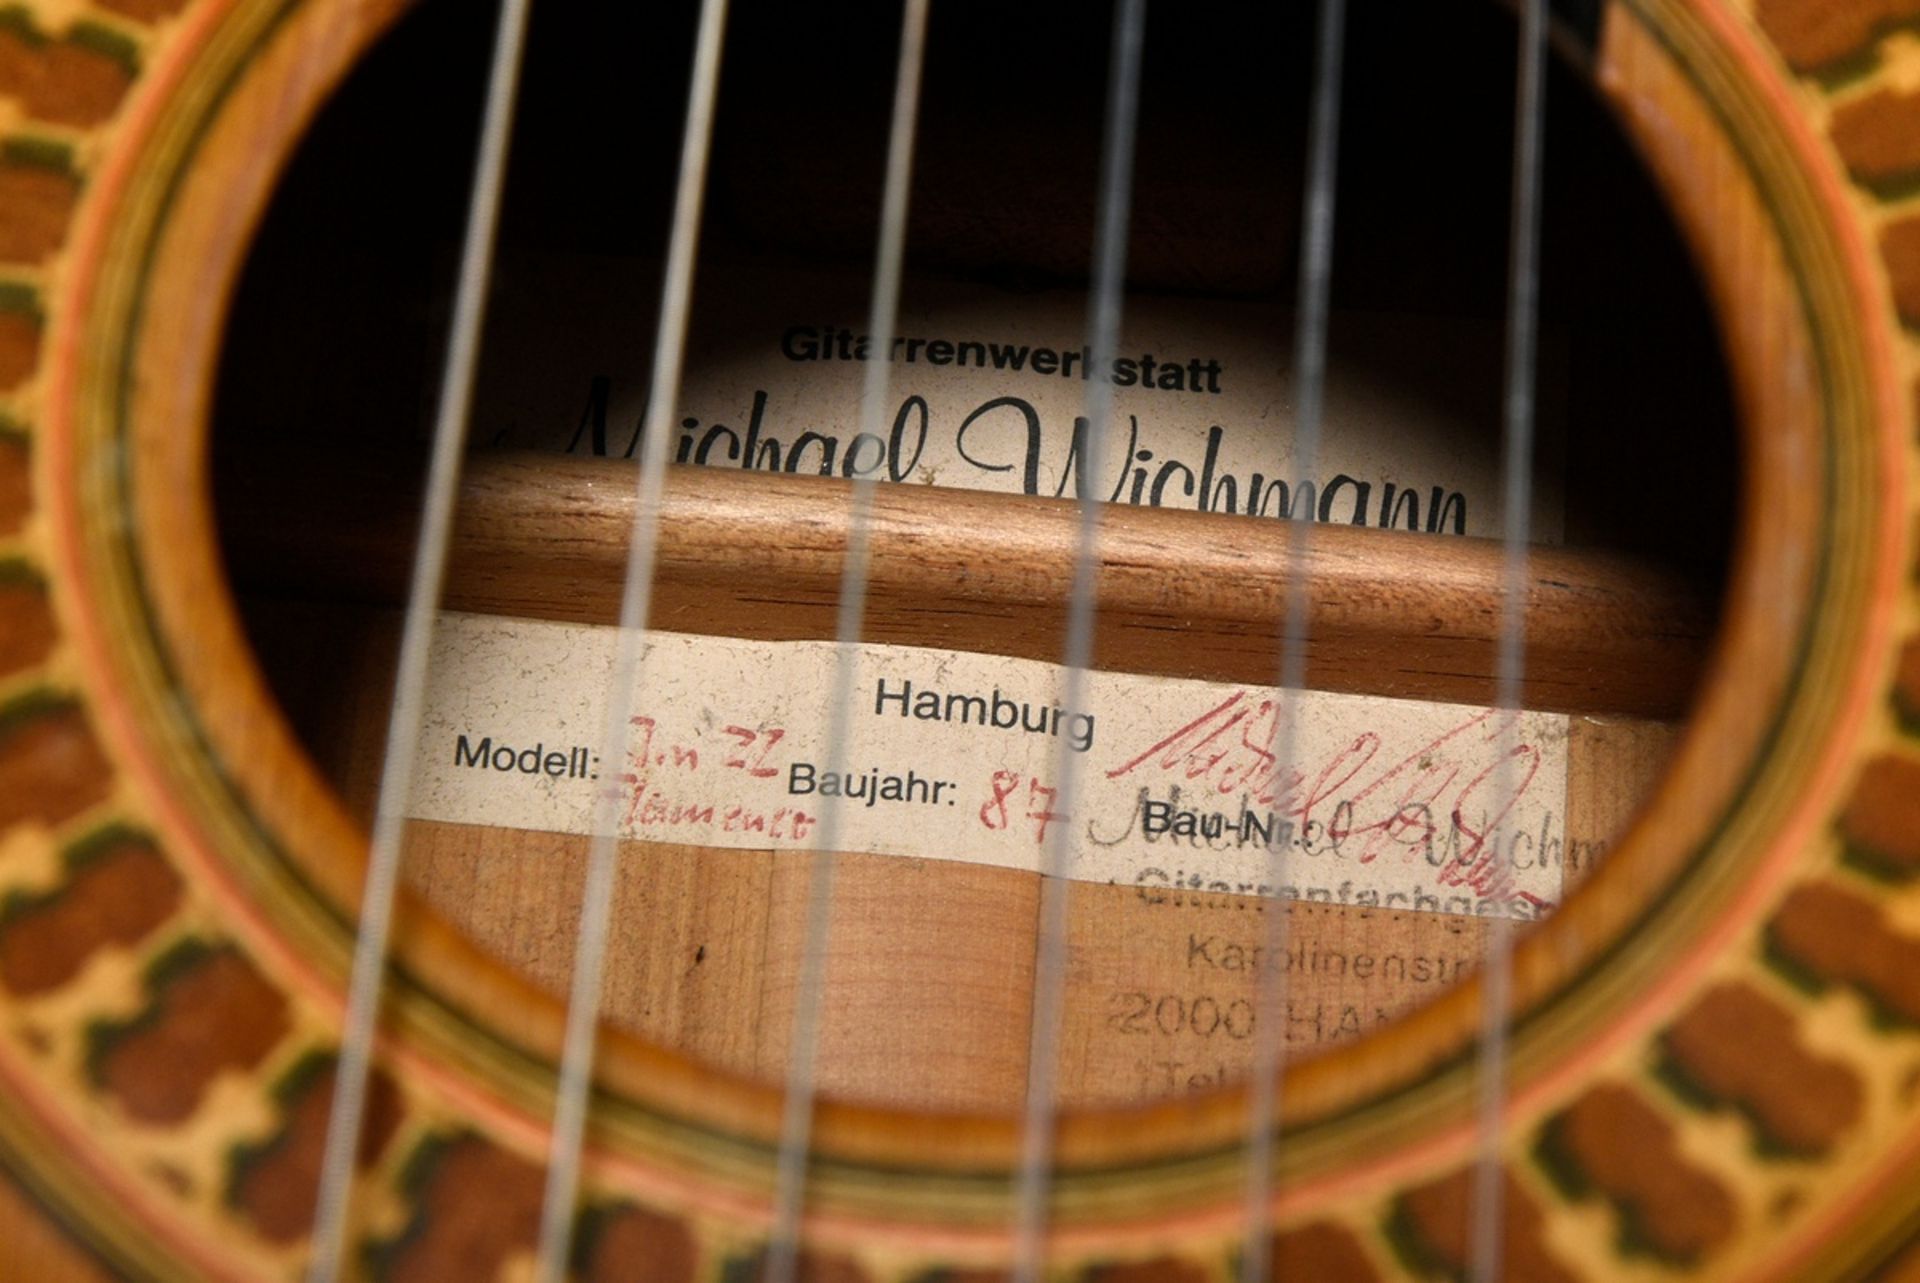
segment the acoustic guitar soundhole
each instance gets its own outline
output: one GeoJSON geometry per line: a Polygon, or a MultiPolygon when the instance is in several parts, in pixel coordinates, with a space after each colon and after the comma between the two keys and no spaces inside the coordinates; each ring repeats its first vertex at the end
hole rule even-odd
{"type": "MultiPolygon", "coordinates": [[[[727,1070],[776,1081],[786,1068],[812,837],[829,804],[843,813],[819,1055],[828,1093],[911,1107],[1012,1109],[1025,1089],[1041,865],[1056,824],[1075,834],[1058,1092],[1067,1103],[1115,1103],[1202,1091],[1240,1078],[1254,1055],[1257,977],[1279,975],[1289,1057],[1357,1040],[1475,972],[1490,917],[1546,918],[1630,825],[1683,725],[1712,640],[1735,529],[1735,417],[1716,324],[1659,192],[1583,71],[1569,30],[1547,84],[1541,332],[1523,750],[1503,775],[1504,721],[1491,716],[1502,519],[1499,468],[1515,23],[1498,5],[1353,3],[1345,73],[1323,447],[1310,471],[1295,451],[1294,308],[1313,32],[1311,6],[1203,15],[1165,6],[1149,22],[1119,359],[1095,368],[1083,338],[1106,57],[1106,24],[1031,4],[938,7],[929,34],[903,298],[878,432],[861,432],[860,383],[876,357],[866,312],[899,18],[889,10],[742,3],[731,17],[652,625],[668,634],[643,667],[628,761],[602,762],[593,692],[610,650],[692,40],[690,13],[536,5],[474,413],[470,456],[403,879],[415,895],[495,956],[557,994],[566,992],[592,789],[620,785],[627,826],[604,1007],[611,1021],[727,1070]],[[875,561],[845,753],[826,742],[834,612],[851,477],[876,477],[875,561]],[[1097,667],[1083,704],[1066,708],[1057,681],[1076,492],[1111,501],[1097,667]],[[1315,614],[1290,782],[1268,757],[1289,525],[1314,518],[1307,577],[1315,614]],[[1099,380],[1114,393],[1105,458],[1077,422],[1099,380]],[[1077,815],[1054,812],[1062,762],[1085,775],[1077,815]],[[1273,841],[1291,844],[1282,886],[1263,881],[1273,841]],[[1285,907],[1284,951],[1266,919],[1285,907]]],[[[370,817],[491,23],[485,6],[426,0],[355,71],[294,154],[242,275],[220,372],[212,448],[220,534],[253,648],[288,718],[350,812],[370,817]]]]}

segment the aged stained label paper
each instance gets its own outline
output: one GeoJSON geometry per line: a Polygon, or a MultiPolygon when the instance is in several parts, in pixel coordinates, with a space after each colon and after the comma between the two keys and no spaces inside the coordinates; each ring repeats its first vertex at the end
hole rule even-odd
{"type": "Polygon", "coordinates": [[[744,849],[813,850],[837,806],[837,850],[1038,870],[1063,834],[1067,877],[1167,893],[1273,894],[1309,902],[1531,919],[1548,913],[1560,899],[1565,858],[1566,717],[1526,712],[1513,719],[1470,707],[1304,691],[1280,703],[1264,688],[1110,673],[1090,673],[1081,707],[1062,707],[1063,669],[1031,660],[883,645],[855,647],[845,746],[837,755],[828,740],[836,645],[649,633],[635,688],[621,693],[630,732],[620,761],[603,761],[599,738],[619,633],[612,628],[448,614],[439,625],[412,809],[415,818],[564,833],[591,832],[597,789],[613,790],[620,833],[644,841],[744,849]],[[1277,718],[1293,720],[1291,762],[1276,761],[1277,718]],[[1060,800],[1064,772],[1078,773],[1071,814],[1060,800]]]}

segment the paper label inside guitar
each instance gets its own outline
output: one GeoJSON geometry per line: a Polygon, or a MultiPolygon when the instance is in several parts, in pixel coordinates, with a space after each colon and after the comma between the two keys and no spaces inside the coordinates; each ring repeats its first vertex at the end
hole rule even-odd
{"type": "MultiPolygon", "coordinates": [[[[1085,493],[1120,504],[1479,536],[1501,533],[1498,477],[1502,335],[1498,327],[1456,318],[1351,311],[1332,317],[1320,450],[1311,465],[1296,454],[1291,314],[1269,303],[1130,296],[1116,355],[1102,363],[1086,350],[1086,301],[1082,292],[909,281],[888,353],[889,389],[869,432],[862,432],[860,404],[868,366],[882,355],[868,331],[866,278],[771,267],[721,274],[698,293],[672,440],[675,461],[703,467],[846,477],[1053,497],[1085,493]],[[1083,415],[1094,382],[1112,391],[1105,462],[1095,468],[1083,415]]],[[[512,305],[498,309],[488,343],[524,356],[484,366],[474,432],[487,445],[634,458],[649,395],[647,310],[632,301],[656,296],[651,263],[631,258],[543,255],[502,268],[512,305]]],[[[1561,535],[1560,455],[1564,406],[1550,393],[1539,404],[1531,538],[1552,543],[1561,535]]],[[[1543,388],[1551,389],[1564,350],[1552,332],[1542,336],[1543,388]]]]}
{"type": "Polygon", "coordinates": [[[1264,688],[1092,672],[1075,707],[1063,707],[1064,669],[1024,659],[883,645],[859,645],[853,657],[844,749],[834,754],[828,700],[837,680],[835,645],[650,633],[626,708],[629,732],[624,761],[601,760],[601,728],[619,634],[610,628],[450,614],[439,625],[413,807],[415,818],[563,833],[592,832],[596,789],[612,788],[619,832],[640,840],[743,849],[834,849],[1041,871],[1059,842],[1065,876],[1089,882],[1273,895],[1273,853],[1285,852],[1284,898],[1405,910],[1535,918],[1551,911],[1563,889],[1568,722],[1564,716],[1526,712],[1513,719],[1465,706],[1304,691],[1280,703],[1264,688]],[[1061,791],[1067,771],[1076,775],[1070,807],[1061,791]],[[1292,719],[1291,745],[1277,732],[1282,714],[1292,719]]]}

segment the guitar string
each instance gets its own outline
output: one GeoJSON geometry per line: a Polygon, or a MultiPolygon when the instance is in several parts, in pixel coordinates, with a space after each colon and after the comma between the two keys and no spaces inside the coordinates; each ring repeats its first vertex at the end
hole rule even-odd
{"type": "Polygon", "coordinates": [[[687,321],[705,193],[727,0],[703,0],[700,12],[658,318],[622,592],[615,660],[610,671],[600,742],[603,768],[611,779],[595,793],[586,873],[579,915],[537,1249],[537,1277],[544,1283],[563,1283],[569,1264],[621,835],[619,807],[623,799],[632,711],[641,680],[665,485],[685,353],[687,321]]]}
{"type": "MultiPolygon", "coordinates": [[[[337,1276],[349,1206],[355,1144],[363,1126],[365,1084],[371,1052],[371,1026],[378,1004],[382,971],[374,966],[369,988],[360,950],[369,949],[377,962],[384,958],[384,942],[369,941],[364,930],[356,938],[354,956],[350,959],[349,992],[343,1017],[342,1046],[335,1064],[335,1080],[329,1101],[328,1128],[323,1137],[322,1165],[316,1180],[307,1279],[330,1280],[337,1276]]],[[[298,72],[285,83],[263,119],[272,123],[268,133],[283,133],[294,128],[301,86],[312,86],[325,78],[326,51],[337,47],[346,34],[352,17],[350,10],[338,7],[320,26],[321,37],[303,44],[297,63],[298,72]]],[[[370,836],[367,883],[363,884],[362,923],[368,919],[366,897],[380,898],[378,870],[383,862],[378,831],[370,836]]],[[[410,601],[421,589],[423,540],[410,573],[410,601]]],[[[408,650],[404,624],[395,686],[403,686],[408,650]]],[[[445,403],[453,347],[451,337],[442,372],[442,392],[436,407],[445,403]]],[[[494,46],[497,55],[503,44],[501,25],[509,19],[504,6],[496,18],[494,46]]],[[[387,780],[384,771],[374,805],[376,817],[383,812],[387,780]]],[[[425,504],[430,513],[436,489],[430,467],[425,504]]],[[[443,420],[438,414],[428,442],[438,441],[443,420]]],[[[229,218],[226,239],[238,238],[229,218]]],[[[427,590],[429,599],[437,603],[438,589],[427,590]]],[[[392,761],[390,723],[387,761],[392,761]]],[[[484,128],[478,152],[486,151],[484,128]]],[[[393,702],[397,708],[403,696],[396,690],[393,702]]],[[[474,222],[470,203],[468,222],[470,230],[474,222]]],[[[463,259],[472,236],[463,241],[463,259]]],[[[409,609],[402,619],[415,617],[409,609]]]]}
{"type": "Polygon", "coordinates": [[[452,323],[439,390],[420,532],[412,568],[350,979],[341,1044],[318,1184],[308,1274],[309,1283],[335,1283],[345,1246],[351,1186],[364,1116],[374,1032],[424,710],[424,691],[442,587],[484,319],[530,0],[502,0],[496,27],[474,178],[470,190],[452,323]]]}
{"type": "MultiPolygon", "coordinates": [[[[1503,408],[1502,511],[1504,545],[1495,702],[1503,718],[1493,804],[1506,808],[1482,822],[1481,842],[1492,837],[1495,900],[1506,899],[1507,849],[1495,827],[1509,816],[1519,739],[1534,432],[1546,28],[1545,0],[1524,0],[1521,10],[1516,91],[1505,384],[1503,408]]],[[[1511,994],[1512,924],[1506,910],[1491,915],[1483,948],[1482,1031],[1478,1061],[1478,1139],[1472,1179],[1469,1268],[1474,1283],[1492,1283],[1503,1276],[1504,1182],[1501,1149],[1504,1138],[1508,1010],[1511,994]]]]}
{"type": "MultiPolygon", "coordinates": [[[[1295,399],[1293,458],[1295,476],[1316,477],[1321,446],[1338,161],[1346,0],[1321,0],[1309,129],[1308,173],[1304,196],[1294,344],[1295,399]]],[[[1287,522],[1287,566],[1275,690],[1275,737],[1270,780],[1269,831],[1284,835],[1279,845],[1269,847],[1268,886],[1263,894],[1267,959],[1286,957],[1291,912],[1281,890],[1287,883],[1294,829],[1280,823],[1298,787],[1290,778],[1295,766],[1297,693],[1304,689],[1306,648],[1311,619],[1307,577],[1313,521],[1287,522]]],[[[1282,1124],[1281,1075],[1285,1059],[1282,1017],[1288,982],[1284,972],[1262,968],[1255,974],[1256,1038],[1250,1085],[1246,1199],[1246,1229],[1241,1260],[1242,1283],[1266,1283],[1272,1271],[1270,1230],[1275,1153],[1282,1124]]],[[[1298,816],[1303,831],[1308,816],[1298,816]]]]}
{"type": "MultiPolygon", "coordinates": [[[[776,1171],[774,1227],[763,1274],[764,1283],[793,1283],[799,1260],[799,1226],[812,1129],[821,1010],[828,959],[834,869],[845,799],[828,797],[815,831],[800,968],[797,979],[776,1171]]],[[[890,385],[890,355],[898,314],[910,185],[929,0],[905,0],[868,317],[869,352],[859,404],[859,432],[877,438],[890,385]]],[[[864,627],[870,552],[874,477],[864,474],[852,478],[848,504],[848,538],[838,602],[835,665],[826,707],[829,774],[835,778],[845,772],[855,667],[864,627]]]]}
{"type": "MultiPolygon", "coordinates": [[[[1056,1109],[1055,1089],[1064,993],[1069,864],[1080,764],[1064,736],[1054,752],[1055,794],[1051,803],[1060,816],[1044,846],[1028,1047],[1028,1070],[1015,1189],[1014,1279],[1019,1283],[1034,1283],[1042,1273],[1056,1109]]],[[[1146,6],[1145,0],[1122,0],[1113,23],[1086,330],[1089,369],[1107,371],[1116,352],[1122,310],[1146,6]]],[[[1081,706],[1093,642],[1102,504],[1096,499],[1094,479],[1106,475],[1108,424],[1113,396],[1110,379],[1088,378],[1083,406],[1087,426],[1086,455],[1078,486],[1079,520],[1063,653],[1064,675],[1060,704],[1069,714],[1081,706]]]]}

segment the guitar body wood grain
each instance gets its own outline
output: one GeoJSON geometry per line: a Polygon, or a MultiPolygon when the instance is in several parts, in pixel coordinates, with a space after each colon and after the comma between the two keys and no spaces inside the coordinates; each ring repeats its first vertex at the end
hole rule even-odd
{"type": "MultiPolygon", "coordinates": [[[[1920,750],[1911,469],[1920,396],[1913,5],[1874,0],[1620,0],[1605,10],[1590,69],[1684,228],[1720,325],[1740,423],[1741,513],[1725,606],[1683,728],[1676,723],[1705,622],[1683,597],[1570,552],[1542,554],[1632,624],[1590,639],[1548,600],[1539,610],[1540,707],[1611,704],[1574,724],[1566,825],[1611,847],[1564,907],[1517,946],[1505,1136],[1510,1278],[1851,1278],[1908,1252],[1920,1219],[1920,984],[1920,750]],[[1581,666],[1618,661],[1642,671],[1588,679],[1581,666]]],[[[399,12],[400,0],[35,0],[0,20],[0,976],[0,1272],[9,1277],[284,1278],[304,1261],[365,850],[361,823],[385,701],[382,605],[291,605],[242,621],[218,539],[208,461],[218,356],[246,248],[305,123],[399,12]],[[327,708],[331,747],[301,741],[247,629],[265,624],[280,656],[323,658],[361,678],[327,708]]],[[[1039,880],[1021,871],[869,855],[843,857],[803,1278],[923,1281],[1006,1277],[1039,880]]],[[[582,839],[422,821],[415,829],[356,1199],[355,1268],[393,1280],[513,1278],[533,1249],[582,839]]],[[[623,939],[609,990],[577,1267],[581,1278],[754,1278],[765,1244],[807,855],[645,845],[629,852],[620,903],[648,928],[623,939]]],[[[1227,1278],[1241,1243],[1246,1048],[1261,941],[1243,897],[1177,907],[1122,886],[1075,886],[1050,1267],[1059,1277],[1114,1282],[1227,1278]]],[[[1286,1017],[1326,1051],[1288,1066],[1274,1196],[1275,1277],[1347,1280],[1460,1274],[1465,1268],[1482,918],[1290,904],[1302,957],[1341,958],[1298,984],[1286,1017]]],[[[1059,510],[991,495],[955,498],[1005,569],[972,616],[937,609],[970,560],[934,495],[891,500],[892,562],[874,616],[889,643],[1041,655],[1056,614],[1021,602],[1060,580],[1059,510]]],[[[1108,666],[1244,682],[1270,660],[1270,597],[1232,611],[1177,572],[1205,560],[1207,522],[1142,511],[1118,518],[1108,666]]],[[[726,567],[756,555],[734,516],[756,507],[809,533],[789,565],[795,637],[831,631],[821,600],[845,541],[826,488],[780,483],[761,508],[745,475],[684,477],[668,599],[676,630],[767,636],[763,599],[725,589],[726,567]]],[[[476,554],[458,582],[490,611],[599,617],[607,540],[579,537],[622,518],[618,501],[568,499],[621,467],[492,461],[476,475],[502,502],[467,519],[506,553],[535,536],[569,549],[601,587],[571,594],[476,554]]],[[[1458,665],[1399,666],[1369,584],[1418,602],[1434,576],[1365,569],[1401,546],[1339,531],[1316,609],[1352,643],[1314,656],[1318,685],[1453,698],[1485,672],[1484,610],[1432,624],[1458,665]]],[[[1484,552],[1464,541],[1427,564],[1485,585],[1484,552]]],[[[378,582],[389,544],[343,555],[378,582]]]]}

